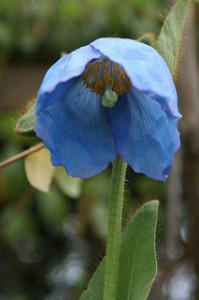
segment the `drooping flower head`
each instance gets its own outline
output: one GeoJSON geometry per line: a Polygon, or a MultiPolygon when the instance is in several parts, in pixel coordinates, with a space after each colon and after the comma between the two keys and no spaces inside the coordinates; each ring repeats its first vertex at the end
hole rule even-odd
{"type": "Polygon", "coordinates": [[[174,154],[180,144],[177,126],[178,121],[181,116],[178,111],[176,90],[169,70],[164,60],[152,47],[130,39],[114,38],[101,38],[84,47],[80,48],[61,58],[48,70],[40,88],[37,102],[35,132],[43,141],[51,153],[51,159],[54,166],[63,165],[70,176],[86,178],[93,176],[104,170],[110,162],[114,161],[118,154],[137,172],[158,180],[166,180],[170,171],[174,154]]]}

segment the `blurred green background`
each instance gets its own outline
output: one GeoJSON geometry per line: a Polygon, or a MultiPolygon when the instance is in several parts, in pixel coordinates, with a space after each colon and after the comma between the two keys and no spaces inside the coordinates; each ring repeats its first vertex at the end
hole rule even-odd
{"type": "MultiPolygon", "coordinates": [[[[74,186],[75,194],[69,192],[60,178],[54,179],[49,193],[44,193],[31,187],[26,178],[24,168],[24,161],[21,160],[0,170],[0,300],[7,300],[72,300],[78,298],[105,252],[107,203],[111,166],[101,174],[74,186]]],[[[58,59],[62,52],[69,52],[102,36],[118,36],[136,39],[145,32],[154,32],[157,36],[170,3],[159,0],[114,0],[30,0],[0,0],[0,159],[2,160],[28,148],[38,140],[34,138],[26,138],[18,137],[13,130],[17,117],[29,100],[35,97],[43,77],[48,67],[58,59]]],[[[197,212],[199,204],[194,197],[195,208],[191,210],[187,208],[189,200],[186,191],[183,187],[186,170],[185,157],[189,160],[190,154],[182,149],[174,168],[174,173],[168,183],[160,183],[136,174],[129,167],[127,174],[124,214],[124,221],[130,217],[142,203],[152,199],[160,199],[160,212],[157,239],[157,250],[160,264],[158,279],[149,298],[155,300],[163,299],[180,300],[199,299],[197,285],[198,276],[197,257],[194,253],[199,250],[194,244],[195,252],[191,250],[196,237],[188,234],[191,227],[188,220],[196,218],[192,214],[197,212]]],[[[198,19],[198,7],[196,7],[196,15],[193,27],[197,29],[198,19]]],[[[196,173],[198,153],[192,163],[196,173]]],[[[195,53],[198,45],[194,44],[194,58],[199,59],[195,53]]],[[[194,32],[194,41],[199,37],[194,32]]],[[[182,123],[182,132],[187,125],[182,123]]],[[[188,144],[185,135],[185,146],[188,144]]],[[[196,181],[197,196],[199,194],[196,181]]]]}

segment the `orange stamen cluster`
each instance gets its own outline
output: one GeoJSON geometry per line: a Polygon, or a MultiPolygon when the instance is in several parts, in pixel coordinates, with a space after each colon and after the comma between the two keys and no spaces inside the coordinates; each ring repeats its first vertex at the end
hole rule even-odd
{"type": "Polygon", "coordinates": [[[82,75],[83,80],[86,86],[92,90],[94,92],[103,96],[107,87],[111,87],[112,90],[119,96],[125,93],[127,89],[130,89],[131,85],[130,79],[129,78],[121,66],[117,63],[113,62],[106,58],[103,58],[90,63],[87,65],[85,70],[82,75]]]}

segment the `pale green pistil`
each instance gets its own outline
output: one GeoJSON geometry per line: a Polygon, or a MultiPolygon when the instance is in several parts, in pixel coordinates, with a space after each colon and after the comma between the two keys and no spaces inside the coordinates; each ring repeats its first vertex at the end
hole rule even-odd
{"type": "Polygon", "coordinates": [[[108,107],[113,107],[117,101],[118,97],[118,95],[113,91],[111,87],[107,86],[109,87],[106,87],[105,92],[101,99],[101,102],[103,106],[108,107]]]}

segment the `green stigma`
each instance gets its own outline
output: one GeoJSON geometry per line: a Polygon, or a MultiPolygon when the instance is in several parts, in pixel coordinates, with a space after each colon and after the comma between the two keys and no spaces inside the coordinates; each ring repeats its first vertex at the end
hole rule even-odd
{"type": "Polygon", "coordinates": [[[113,91],[111,87],[106,87],[105,92],[101,99],[101,102],[103,106],[108,107],[113,107],[117,101],[118,97],[118,95],[113,91]]]}

